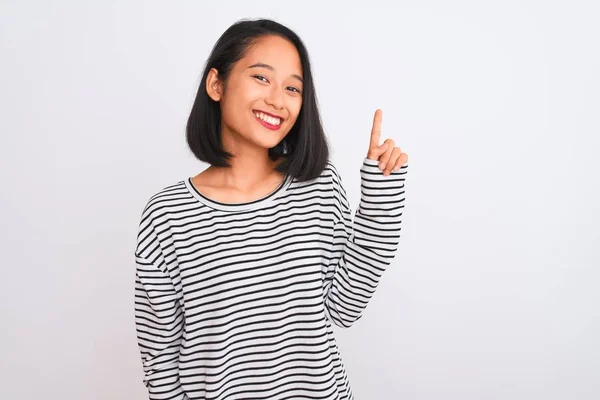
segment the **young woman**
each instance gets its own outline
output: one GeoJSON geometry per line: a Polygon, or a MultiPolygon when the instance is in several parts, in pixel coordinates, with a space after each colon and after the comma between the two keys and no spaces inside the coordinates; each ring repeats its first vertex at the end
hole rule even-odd
{"type": "Polygon", "coordinates": [[[187,127],[187,141],[194,155],[211,166],[197,175],[166,187],[151,197],[143,210],[135,253],[136,267],[135,317],[144,373],[144,382],[152,399],[354,399],[351,388],[331,325],[347,328],[360,318],[397,249],[400,234],[407,158],[390,138],[380,145],[381,110],[376,111],[366,154],[360,170],[361,196],[354,223],[340,174],[328,158],[329,152],[319,115],[307,51],[295,32],[271,20],[245,20],[232,25],[218,40],[207,63],[187,127]]]}

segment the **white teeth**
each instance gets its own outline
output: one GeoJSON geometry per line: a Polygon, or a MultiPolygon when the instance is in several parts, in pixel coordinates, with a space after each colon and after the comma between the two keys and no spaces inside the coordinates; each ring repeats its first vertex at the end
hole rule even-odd
{"type": "Polygon", "coordinates": [[[272,117],[262,113],[255,113],[255,116],[260,119],[272,125],[280,125],[281,123],[281,119],[279,118],[272,117]]]}

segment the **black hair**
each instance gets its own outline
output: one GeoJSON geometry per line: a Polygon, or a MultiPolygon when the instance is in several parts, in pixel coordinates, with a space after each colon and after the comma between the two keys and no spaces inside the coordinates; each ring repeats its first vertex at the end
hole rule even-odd
{"type": "Polygon", "coordinates": [[[260,19],[254,20],[244,19],[236,22],[223,33],[214,46],[206,64],[196,97],[187,122],[186,135],[188,146],[197,159],[219,167],[229,167],[228,161],[233,155],[222,148],[221,133],[221,113],[220,104],[209,97],[206,91],[206,81],[210,70],[214,68],[218,71],[219,77],[225,84],[234,64],[242,58],[250,46],[263,36],[277,35],[291,42],[298,51],[302,67],[303,79],[302,104],[297,120],[291,130],[279,144],[269,150],[269,157],[274,161],[278,161],[276,169],[280,173],[294,177],[301,181],[313,179],[320,175],[329,160],[329,148],[320,117],[309,59],[308,51],[299,36],[286,26],[269,19],[260,19]],[[287,154],[283,151],[285,146],[287,154]]]}

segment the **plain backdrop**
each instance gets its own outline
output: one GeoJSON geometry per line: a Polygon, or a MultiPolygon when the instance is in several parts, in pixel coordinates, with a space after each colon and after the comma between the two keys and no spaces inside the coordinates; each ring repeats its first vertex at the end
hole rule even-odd
{"type": "Polygon", "coordinates": [[[272,17],[294,29],[304,39],[311,56],[323,120],[332,149],[332,159],[340,171],[355,211],[359,196],[359,168],[366,153],[374,110],[383,109],[383,138],[391,137],[409,155],[411,167],[400,249],[361,320],[349,330],[335,329],[357,400],[600,399],[600,202],[598,152],[600,144],[600,52],[597,1],[540,1],[298,2],[266,1],[12,1],[0,1],[0,72],[1,230],[0,399],[146,399],[133,319],[134,243],[141,210],[152,193],[208,167],[194,159],[185,144],[184,128],[206,58],[219,35],[239,18],[272,17]]]}

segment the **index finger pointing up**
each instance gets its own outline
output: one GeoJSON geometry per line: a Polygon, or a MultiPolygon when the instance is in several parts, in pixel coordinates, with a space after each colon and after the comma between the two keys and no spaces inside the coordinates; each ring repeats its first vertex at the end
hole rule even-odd
{"type": "Polygon", "coordinates": [[[374,116],[372,129],[371,131],[370,148],[373,149],[379,146],[380,143],[381,133],[382,111],[379,109],[377,109],[374,116]]]}

